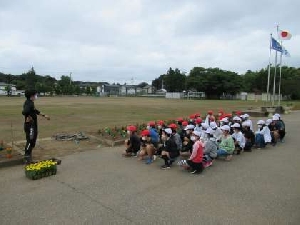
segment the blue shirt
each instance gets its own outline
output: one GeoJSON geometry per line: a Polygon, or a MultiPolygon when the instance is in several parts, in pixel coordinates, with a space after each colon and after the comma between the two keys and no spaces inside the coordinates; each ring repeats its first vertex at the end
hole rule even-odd
{"type": "Polygon", "coordinates": [[[150,131],[150,135],[152,142],[158,142],[159,140],[159,135],[156,130],[155,128],[152,128],[148,131],[150,131]]]}

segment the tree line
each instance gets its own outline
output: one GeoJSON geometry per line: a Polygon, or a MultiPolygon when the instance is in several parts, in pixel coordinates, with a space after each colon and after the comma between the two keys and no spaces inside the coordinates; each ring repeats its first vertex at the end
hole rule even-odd
{"type": "MultiPolygon", "coordinates": [[[[161,75],[151,82],[156,90],[163,88],[169,92],[195,91],[200,92],[205,92],[207,98],[212,99],[219,99],[225,95],[234,95],[241,92],[253,92],[259,94],[267,91],[268,73],[268,68],[264,68],[258,71],[254,71],[248,70],[244,75],[239,75],[235,72],[223,70],[219,68],[214,68],[194,67],[188,75],[182,72],[178,69],[169,69],[166,74],[161,75]]],[[[292,99],[300,99],[300,68],[283,66],[282,68],[281,91],[282,95],[287,95],[292,99]]],[[[276,68],[271,68],[270,91],[272,92],[273,88],[274,70],[276,68]]],[[[277,68],[276,85],[276,93],[278,93],[279,75],[279,68],[277,68]]]]}
{"type": "MultiPolygon", "coordinates": [[[[223,70],[219,68],[213,68],[195,67],[189,71],[188,75],[178,69],[169,68],[167,72],[152,81],[152,86],[157,90],[164,88],[169,92],[177,92],[190,91],[205,92],[207,98],[212,99],[219,99],[223,96],[232,95],[242,92],[253,92],[258,94],[266,91],[268,75],[268,69],[264,68],[258,71],[254,71],[248,70],[245,74],[241,75],[231,71],[223,70]]],[[[36,89],[39,94],[47,93],[51,95],[92,95],[96,94],[96,90],[100,83],[94,82],[90,82],[72,81],[70,77],[65,75],[61,76],[60,81],[49,75],[37,75],[33,67],[28,72],[18,75],[5,74],[0,72],[0,82],[4,82],[8,84],[6,93],[10,94],[10,85],[16,85],[17,90],[36,89]]],[[[291,99],[300,99],[300,68],[282,66],[281,94],[290,96],[291,99]]],[[[270,90],[272,92],[274,68],[271,69],[270,90]]],[[[276,87],[276,93],[278,93],[279,75],[279,68],[277,68],[276,87]]],[[[143,81],[140,85],[141,87],[148,84],[143,81]]]]}
{"type": "Polygon", "coordinates": [[[37,75],[33,67],[29,71],[20,75],[16,75],[6,74],[0,72],[0,82],[4,82],[4,83],[8,84],[6,88],[8,95],[11,95],[11,85],[15,85],[17,90],[24,90],[35,89],[38,93],[43,94],[47,93],[50,95],[80,95],[84,94],[89,95],[95,94],[97,86],[96,84],[86,85],[81,85],[85,82],[76,81],[72,81],[70,77],[65,75],[61,76],[60,80],[57,80],[49,75],[37,75]]]}

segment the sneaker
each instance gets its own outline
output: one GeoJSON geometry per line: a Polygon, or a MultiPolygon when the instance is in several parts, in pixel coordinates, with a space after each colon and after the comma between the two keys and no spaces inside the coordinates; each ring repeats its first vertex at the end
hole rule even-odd
{"type": "Polygon", "coordinates": [[[212,166],[212,161],[211,161],[204,163],[204,167],[206,168],[212,166]]]}
{"type": "Polygon", "coordinates": [[[198,170],[193,170],[193,171],[189,173],[194,174],[200,173],[198,171],[198,170]]]}
{"type": "Polygon", "coordinates": [[[161,169],[166,170],[166,169],[170,169],[170,166],[163,165],[162,167],[161,165],[161,169]]]}
{"type": "Polygon", "coordinates": [[[148,159],[147,159],[145,164],[149,165],[150,164],[154,161],[150,158],[148,159]]]}
{"type": "Polygon", "coordinates": [[[133,153],[135,152],[131,153],[131,156],[136,157],[137,157],[137,153],[133,153]]]}
{"type": "Polygon", "coordinates": [[[155,155],[153,155],[153,160],[154,162],[157,158],[157,156],[155,155]]]}

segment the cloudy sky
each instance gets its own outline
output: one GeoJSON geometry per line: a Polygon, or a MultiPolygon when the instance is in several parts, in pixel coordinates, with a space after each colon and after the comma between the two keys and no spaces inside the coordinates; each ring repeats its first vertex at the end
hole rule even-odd
{"type": "Polygon", "coordinates": [[[166,72],[169,67],[177,68],[188,73],[194,66],[215,67],[235,71],[241,74],[249,69],[256,70],[267,66],[269,58],[269,36],[271,32],[276,33],[276,24],[279,23],[281,28],[288,30],[293,34],[292,40],[284,42],[284,46],[288,49],[292,57],[283,59],[285,64],[292,66],[300,67],[300,34],[299,17],[300,1],[296,0],[275,1],[265,0],[258,1],[228,0],[117,0],[110,1],[100,0],[41,0],[37,1],[29,0],[0,0],[0,71],[7,73],[18,74],[25,72],[33,65],[36,70],[37,74],[48,74],[58,78],[63,74],[68,74],[72,71],[73,80],[138,83],[142,81],[149,81],[166,72]]]}

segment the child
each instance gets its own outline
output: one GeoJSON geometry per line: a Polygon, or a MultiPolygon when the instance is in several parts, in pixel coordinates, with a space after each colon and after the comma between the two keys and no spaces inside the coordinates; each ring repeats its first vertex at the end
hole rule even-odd
{"type": "Polygon", "coordinates": [[[250,123],[247,121],[246,121],[242,123],[242,129],[243,129],[242,131],[244,135],[245,139],[245,144],[244,151],[250,152],[252,151],[252,147],[255,143],[255,137],[254,133],[250,130],[250,123]]]}
{"type": "Polygon", "coordinates": [[[176,143],[174,139],[174,136],[172,136],[172,130],[171,128],[167,128],[163,131],[162,136],[162,141],[164,141],[163,148],[161,155],[162,159],[164,159],[165,163],[162,167],[161,165],[161,169],[170,169],[172,162],[173,159],[179,155],[179,151],[178,151],[176,143]]]}
{"type": "Polygon", "coordinates": [[[234,132],[232,135],[233,141],[234,139],[235,149],[237,153],[237,155],[241,155],[239,154],[244,150],[245,144],[245,138],[241,131],[242,129],[240,124],[239,123],[235,123],[235,124],[231,126],[233,128],[234,132]]]}
{"type": "Polygon", "coordinates": [[[180,151],[180,155],[182,160],[186,159],[191,155],[193,143],[190,138],[191,138],[193,130],[194,130],[194,125],[188,125],[185,130],[186,131],[186,135],[183,139],[182,149],[180,151]]]}
{"type": "Polygon", "coordinates": [[[209,110],[207,113],[206,120],[205,118],[205,123],[208,125],[210,125],[210,121],[211,122],[215,121],[215,118],[213,114],[213,111],[209,110]]]}
{"type": "Polygon", "coordinates": [[[196,131],[194,131],[192,135],[191,139],[194,143],[192,153],[190,157],[187,161],[187,164],[190,166],[192,175],[193,174],[198,174],[202,172],[203,170],[203,166],[202,162],[203,156],[203,145],[200,140],[201,133],[196,131]]]}
{"type": "Polygon", "coordinates": [[[197,118],[195,121],[196,126],[195,126],[194,130],[200,132],[202,132],[202,126],[201,128],[202,120],[201,118],[197,118]]]}
{"type": "Polygon", "coordinates": [[[278,125],[275,121],[271,119],[267,119],[266,122],[266,127],[267,125],[271,133],[271,138],[272,138],[271,142],[274,147],[277,143],[279,139],[279,129],[278,125]]]}
{"type": "Polygon", "coordinates": [[[218,141],[221,139],[223,133],[222,133],[221,129],[217,126],[216,122],[212,122],[211,121],[210,126],[212,130],[213,135],[217,142],[218,141]]]}
{"type": "Polygon", "coordinates": [[[256,146],[258,149],[263,148],[265,147],[267,143],[271,143],[272,139],[271,137],[271,133],[268,127],[267,125],[266,127],[265,121],[261,120],[257,121],[258,129],[255,134],[255,142],[256,146]]]}
{"type": "Polygon", "coordinates": [[[280,142],[284,142],[283,140],[285,136],[286,133],[285,128],[285,124],[283,120],[281,118],[280,114],[276,113],[277,114],[273,115],[278,117],[278,121],[275,123],[277,123],[279,128],[280,142]]]}
{"type": "Polygon", "coordinates": [[[171,124],[170,123],[169,128],[171,128],[172,132],[172,134],[176,143],[178,151],[180,151],[182,147],[182,141],[180,136],[177,132],[177,125],[175,124],[171,124]]]}
{"type": "Polygon", "coordinates": [[[127,133],[130,137],[130,139],[125,141],[126,149],[124,153],[123,152],[123,156],[128,156],[126,157],[132,156],[136,156],[138,151],[140,150],[140,144],[141,146],[140,138],[141,137],[137,136],[136,131],[137,131],[136,127],[131,125],[127,127],[127,133]]]}
{"type": "Polygon", "coordinates": [[[206,142],[204,152],[204,161],[205,159],[204,166],[205,168],[211,166],[213,161],[217,156],[217,152],[218,146],[216,139],[214,136],[214,131],[211,129],[209,129],[205,131],[208,134],[209,138],[210,139],[206,142]]]}
{"type": "Polygon", "coordinates": [[[159,139],[159,135],[155,127],[156,126],[155,122],[149,122],[147,128],[149,130],[150,134],[149,134],[151,138],[151,141],[154,147],[157,148],[158,146],[159,139]]]}
{"type": "Polygon", "coordinates": [[[153,161],[153,156],[156,148],[155,147],[152,142],[149,130],[144,130],[141,132],[142,142],[141,149],[139,153],[139,160],[143,160],[146,156],[146,164],[151,164],[153,161]]]}
{"type": "Polygon", "coordinates": [[[225,160],[228,161],[229,161],[232,159],[232,155],[235,149],[235,147],[233,139],[230,134],[230,127],[227,125],[225,125],[221,127],[221,129],[223,133],[223,135],[221,139],[221,143],[219,144],[219,148],[217,151],[217,155],[220,156],[226,156],[225,160]]]}

